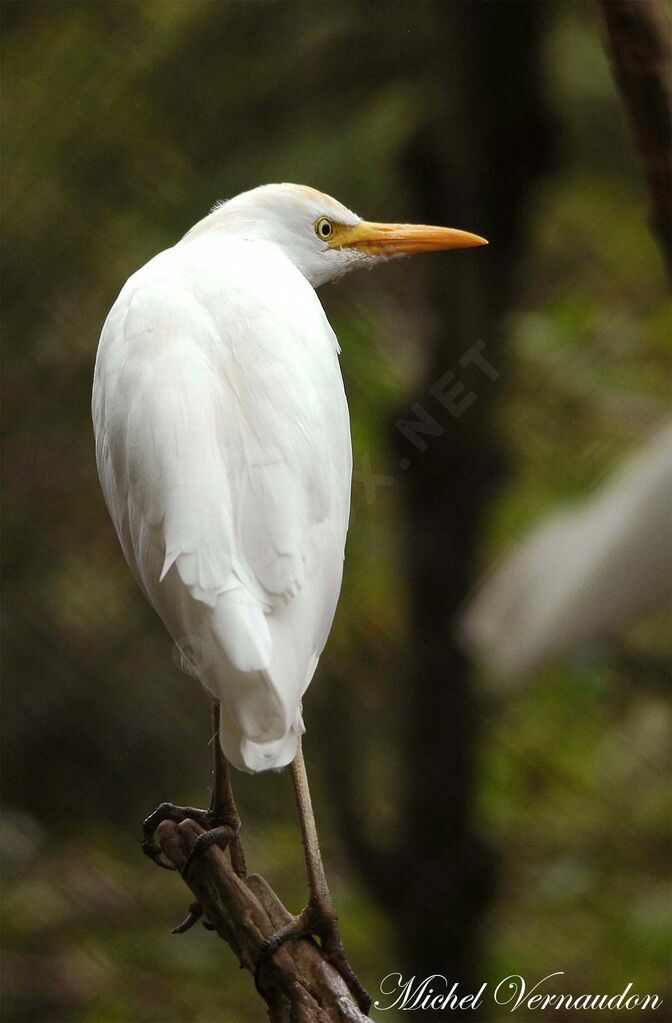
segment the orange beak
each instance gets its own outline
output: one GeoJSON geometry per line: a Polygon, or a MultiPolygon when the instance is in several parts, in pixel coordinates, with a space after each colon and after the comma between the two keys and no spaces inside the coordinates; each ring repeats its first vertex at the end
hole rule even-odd
{"type": "Polygon", "coordinates": [[[338,227],[329,243],[330,248],[355,248],[370,255],[389,256],[475,247],[488,244],[484,238],[468,232],[456,229],[423,225],[376,223],[363,221],[351,228],[338,227]]]}

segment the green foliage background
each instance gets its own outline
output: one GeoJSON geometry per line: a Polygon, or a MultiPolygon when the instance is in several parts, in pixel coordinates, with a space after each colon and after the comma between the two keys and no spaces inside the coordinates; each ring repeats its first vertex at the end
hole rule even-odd
{"type": "MultiPolygon", "coordinates": [[[[200,688],[177,670],[169,641],[124,566],[96,481],[88,398],[97,338],[107,311],[128,274],[178,237],[216,201],[263,181],[294,180],[319,186],[373,219],[414,219],[404,188],[403,159],[419,124],[445,96],[437,72],[433,3],[56,2],[4,3],[5,633],[8,694],[4,706],[5,787],[4,848],[5,1018],[12,1023],[253,1023],[264,1015],[228,950],[200,928],[179,939],[169,933],[186,908],[181,883],[152,869],[138,851],[138,821],[163,798],[200,805],[207,801],[209,716],[200,688]]],[[[670,651],[664,615],[640,623],[618,646],[551,668],[511,695],[483,691],[484,736],[478,758],[480,827],[503,860],[499,891],[487,921],[483,980],[520,972],[533,980],[564,969],[567,991],[617,992],[631,979],[639,991],[667,991],[669,891],[669,707],[663,684],[670,651]]],[[[544,57],[546,97],[555,118],[556,165],[529,209],[529,246],[506,333],[510,370],[501,384],[500,415],[511,471],[482,541],[484,567],[560,501],[589,493],[625,453],[647,438],[666,416],[670,362],[669,315],[660,258],[646,226],[646,191],[601,44],[596,11],[587,3],[550,3],[544,57]]],[[[395,485],[375,488],[375,501],[357,481],[344,589],[335,627],[307,706],[307,749],[325,741],[338,756],[338,735],[322,729],[332,703],[347,695],[351,712],[372,722],[362,811],[383,846],[394,800],[395,665],[403,652],[405,625],[399,498],[395,485]]],[[[423,301],[424,256],[323,290],[322,298],[343,346],[342,362],[351,405],[356,468],[395,478],[386,429],[393,406],[414,400],[433,314],[423,301]]],[[[304,899],[300,846],[286,777],[238,778],[248,859],[296,909],[304,899]]],[[[354,874],[330,814],[327,778],[315,777],[326,859],[351,959],[372,991],[395,963],[394,922],[383,918],[354,874]]],[[[488,235],[488,224],[461,225],[488,235]]]]}

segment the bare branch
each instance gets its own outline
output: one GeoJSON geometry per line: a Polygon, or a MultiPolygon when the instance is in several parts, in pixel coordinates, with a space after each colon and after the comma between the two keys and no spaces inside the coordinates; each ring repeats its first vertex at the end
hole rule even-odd
{"type": "MultiPolygon", "coordinates": [[[[211,925],[230,946],[243,967],[254,973],[260,945],[265,940],[293,918],[262,876],[254,874],[241,878],[235,874],[224,851],[213,845],[192,863],[185,881],[211,925]]],[[[338,973],[324,958],[317,944],[310,939],[299,939],[282,946],[264,968],[259,979],[259,992],[266,1002],[271,1023],[367,1023],[367,1019],[356,1006],[344,981],[338,973]]],[[[186,820],[179,824],[166,820],[157,828],[157,836],[163,853],[178,869],[182,868],[195,841],[204,830],[193,820],[186,820]]]]}

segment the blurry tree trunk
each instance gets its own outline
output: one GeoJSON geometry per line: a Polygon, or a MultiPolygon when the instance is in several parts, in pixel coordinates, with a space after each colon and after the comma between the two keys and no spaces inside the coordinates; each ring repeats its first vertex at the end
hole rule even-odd
{"type": "Polygon", "coordinates": [[[615,77],[628,109],[633,130],[648,182],[651,207],[651,226],[662,248],[668,271],[672,274],[672,22],[666,0],[600,0],[615,77]]]}
{"type": "MultiPolygon", "coordinates": [[[[370,890],[385,908],[396,930],[402,960],[389,966],[419,980],[437,972],[460,984],[460,994],[476,991],[480,983],[480,935],[494,892],[494,859],[474,828],[474,772],[478,742],[478,715],[471,670],[453,636],[456,613],[475,581],[476,557],[485,509],[502,481],[503,463],[493,415],[505,369],[503,338],[525,240],[525,212],[537,182],[547,166],[549,126],[541,100],[540,43],[547,5],[536,3],[469,3],[436,4],[440,38],[436,40],[433,73],[436,80],[436,108],[410,147],[404,172],[412,207],[425,222],[465,228],[487,236],[490,248],[450,254],[431,263],[429,303],[438,320],[424,390],[396,415],[392,436],[404,492],[408,588],[411,618],[405,691],[406,699],[398,746],[402,763],[397,846],[388,854],[371,848],[359,825],[348,773],[340,770],[338,781],[343,830],[370,890]]],[[[457,1011],[442,1013],[442,1019],[459,1017],[457,1011]]],[[[357,758],[352,748],[341,764],[357,758]]]]}
{"type": "MultiPolygon", "coordinates": [[[[458,41],[460,107],[451,118],[439,110],[408,156],[407,179],[426,222],[464,227],[488,237],[491,246],[432,264],[432,304],[440,319],[422,403],[446,427],[440,436],[428,438],[425,452],[415,451],[397,428],[395,435],[398,456],[412,462],[404,473],[412,628],[408,684],[410,729],[406,737],[405,762],[408,779],[404,845],[417,868],[406,877],[397,918],[407,969],[424,978],[437,970],[460,982],[464,994],[479,986],[480,932],[494,892],[493,860],[473,828],[474,770],[478,740],[477,710],[470,668],[453,638],[455,615],[475,581],[476,557],[485,511],[501,483],[503,462],[493,415],[505,371],[504,338],[525,236],[525,214],[536,183],[547,166],[549,128],[541,100],[540,58],[545,5],[536,3],[495,4],[455,3],[440,6],[447,54],[458,41]]],[[[449,81],[445,79],[446,107],[449,103],[449,81]]]]}

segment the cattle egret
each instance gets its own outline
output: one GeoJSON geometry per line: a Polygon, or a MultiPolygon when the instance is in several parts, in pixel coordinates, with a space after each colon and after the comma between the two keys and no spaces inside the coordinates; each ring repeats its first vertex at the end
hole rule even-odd
{"type": "Polygon", "coordinates": [[[339,345],[313,289],[353,269],[412,253],[486,245],[479,236],[449,228],[366,222],[330,197],[308,187],[281,184],[258,187],[217,206],[173,247],[157,255],[128,279],[104,323],[97,356],[92,400],[98,470],[105,499],[127,561],[142,590],[181,649],[218,709],[215,778],[209,812],[163,804],[146,822],[145,851],[161,861],[152,833],[161,819],[192,816],[209,828],[198,848],[215,841],[229,845],[235,868],[245,871],[227,763],[250,773],[290,766],[302,831],[310,893],[309,905],[290,927],[265,943],[260,962],[287,938],[311,932],[321,937],[326,954],[342,972],[362,1005],[366,997],[345,960],[320,856],[300,740],[304,727],[300,705],[329,633],[340,590],[350,501],[351,455],[348,409],[338,361],[339,345]]]}
{"type": "Polygon", "coordinates": [[[608,641],[667,600],[672,592],[672,556],[670,510],[672,503],[672,427],[667,426],[620,467],[591,498],[546,520],[523,539],[486,580],[463,615],[460,629],[465,646],[492,679],[500,683],[518,680],[551,661],[593,643],[608,641]]]}

